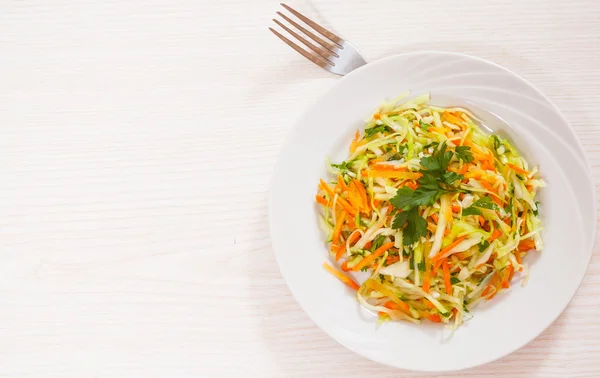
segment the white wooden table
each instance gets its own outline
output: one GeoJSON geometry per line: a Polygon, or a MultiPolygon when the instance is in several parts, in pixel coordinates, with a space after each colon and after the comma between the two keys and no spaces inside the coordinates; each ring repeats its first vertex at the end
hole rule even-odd
{"type": "MultiPolygon", "coordinates": [[[[133,0],[73,0],[0,1],[0,377],[401,377],[427,376],[383,367],[343,348],[314,325],[293,300],[275,264],[267,223],[267,193],[272,169],[284,137],[308,104],[334,84],[336,77],[315,67],[275,38],[266,29],[279,6],[277,1],[133,0]]],[[[457,51],[490,59],[521,74],[550,96],[573,125],[592,164],[594,180],[600,179],[600,28],[600,4],[597,0],[379,1],[298,1],[291,4],[358,46],[368,60],[421,49],[457,51]]],[[[448,377],[600,377],[600,250],[598,246],[585,279],[571,305],[552,327],[523,349],[497,362],[448,377]]]]}

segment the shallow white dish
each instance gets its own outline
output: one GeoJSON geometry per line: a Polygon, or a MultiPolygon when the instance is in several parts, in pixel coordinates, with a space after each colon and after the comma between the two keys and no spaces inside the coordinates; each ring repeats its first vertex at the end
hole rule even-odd
{"type": "Polygon", "coordinates": [[[313,321],[333,338],[350,349],[374,361],[404,369],[427,371],[444,371],[464,369],[496,360],[520,348],[544,331],[563,311],[580,285],[591,257],[596,227],[596,205],[594,188],[586,159],[572,129],[556,107],[532,85],[512,72],[485,60],[460,54],[441,52],[420,52],[394,56],[364,66],[339,80],[333,88],[309,108],[293,129],[282,149],[272,181],[269,210],[272,244],[282,273],[296,300],[313,321]],[[517,284],[491,302],[474,309],[474,318],[463,325],[449,338],[443,338],[448,332],[438,324],[387,323],[381,326],[376,325],[376,317],[361,309],[350,290],[322,269],[322,263],[330,260],[323,236],[317,222],[317,207],[314,200],[319,178],[327,178],[326,157],[337,163],[347,157],[349,143],[355,131],[364,127],[364,121],[383,100],[393,98],[408,89],[415,95],[430,91],[433,104],[443,106],[456,105],[471,109],[493,131],[509,137],[532,164],[538,164],[548,187],[540,192],[541,212],[545,228],[543,235],[545,249],[540,253],[534,252],[524,260],[530,263],[531,276],[525,289],[517,284]]]}

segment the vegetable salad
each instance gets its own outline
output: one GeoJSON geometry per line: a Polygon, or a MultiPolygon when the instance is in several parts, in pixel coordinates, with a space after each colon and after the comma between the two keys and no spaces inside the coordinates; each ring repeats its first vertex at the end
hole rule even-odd
{"type": "Polygon", "coordinates": [[[426,94],[400,104],[398,99],[382,104],[369,119],[362,133],[358,131],[351,142],[349,158],[338,164],[329,164],[334,179],[329,183],[321,179],[316,199],[322,210],[320,218],[336,267],[324,262],[324,268],[352,288],[362,306],[379,314],[380,320],[403,320],[418,323],[422,320],[447,323],[452,327],[460,325],[480,301],[491,299],[500,292],[509,288],[516,272],[526,281],[529,269],[523,258],[531,251],[542,251],[543,245],[536,192],[545,185],[536,167],[531,167],[509,141],[493,134],[487,134],[478,126],[479,120],[468,110],[461,108],[443,108],[429,105],[430,95],[426,94]],[[368,278],[359,285],[355,279],[362,275],[360,271],[368,273],[368,278]]]}

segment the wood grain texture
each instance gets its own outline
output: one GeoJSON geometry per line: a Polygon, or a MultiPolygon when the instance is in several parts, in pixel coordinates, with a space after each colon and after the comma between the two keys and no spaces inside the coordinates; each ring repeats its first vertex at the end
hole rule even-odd
{"type": "MultiPolygon", "coordinates": [[[[312,65],[266,30],[278,6],[278,1],[131,0],[79,0],[13,1],[0,1],[0,293],[0,377],[438,377],[395,370],[373,363],[345,349],[316,327],[295,303],[279,272],[271,249],[267,221],[267,191],[272,170],[283,139],[306,106],[335,83],[336,77],[312,65]]],[[[457,51],[489,59],[521,74],[548,95],[570,120],[591,162],[594,179],[600,180],[600,69],[599,3],[595,0],[381,1],[297,1],[290,4],[359,47],[369,61],[406,51],[429,50],[457,51]]],[[[468,371],[442,376],[453,377],[600,377],[600,250],[597,246],[585,280],[566,312],[534,342],[502,360],[468,371]]]]}

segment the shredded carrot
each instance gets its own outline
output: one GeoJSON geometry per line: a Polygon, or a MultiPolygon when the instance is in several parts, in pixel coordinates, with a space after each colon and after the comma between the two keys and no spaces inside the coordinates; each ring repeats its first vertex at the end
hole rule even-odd
{"type": "Polygon", "coordinates": [[[351,268],[349,268],[347,262],[345,262],[341,265],[341,269],[346,272],[349,271],[351,271],[351,268]]]}
{"type": "Polygon", "coordinates": [[[488,284],[482,293],[481,296],[484,297],[488,294],[490,293],[488,292],[492,290],[491,289],[495,286],[491,284],[489,284],[489,286],[488,284]]]}
{"type": "MultiPolygon", "coordinates": [[[[392,178],[398,179],[413,180],[419,179],[422,175],[421,173],[417,172],[393,171],[387,170],[382,171],[378,170],[371,170],[369,174],[373,177],[392,178]]],[[[364,170],[360,173],[364,176],[367,176],[368,171],[364,170]]]]}
{"type": "Polygon", "coordinates": [[[400,259],[400,257],[398,256],[389,256],[386,260],[386,265],[390,265],[399,261],[400,259]]]}
{"type": "Polygon", "coordinates": [[[443,260],[442,267],[444,279],[444,283],[447,295],[452,295],[452,289],[451,285],[449,269],[447,260],[443,260]]]}
{"type": "Polygon", "coordinates": [[[465,163],[463,163],[463,165],[460,171],[460,173],[464,175],[465,174],[466,174],[469,168],[469,164],[465,163]]]}
{"type": "Polygon", "coordinates": [[[482,162],[482,167],[486,170],[488,170],[496,172],[496,169],[492,162],[490,160],[486,160],[482,162]]]}
{"type": "Polygon", "coordinates": [[[452,212],[457,213],[459,213],[461,210],[461,206],[459,205],[452,205],[452,212]]]}
{"type": "Polygon", "coordinates": [[[507,163],[506,165],[514,171],[523,174],[528,175],[529,173],[529,172],[513,164],[507,163]]]}
{"type": "Polygon", "coordinates": [[[337,278],[351,288],[355,290],[358,290],[360,286],[354,281],[325,262],[323,264],[323,268],[331,274],[337,278]]]}
{"type": "Polygon", "coordinates": [[[405,167],[399,167],[397,169],[394,165],[388,164],[375,164],[370,167],[370,168],[375,171],[387,171],[404,172],[408,172],[408,169],[405,167]]]}
{"type": "Polygon", "coordinates": [[[348,190],[348,200],[352,207],[358,211],[356,212],[365,212],[369,209],[364,202],[355,182],[358,180],[354,180],[350,182],[348,190]]]}
{"type": "Polygon", "coordinates": [[[428,271],[424,272],[423,283],[422,289],[427,293],[429,293],[430,287],[430,275],[428,271]]]}
{"type": "Polygon", "coordinates": [[[492,199],[495,203],[501,207],[503,207],[503,202],[496,194],[492,194],[492,199]]]}
{"type": "Polygon", "coordinates": [[[344,180],[340,173],[337,177],[338,183],[338,185],[340,185],[341,190],[344,192],[348,190],[348,186],[346,185],[344,180]]]}
{"type": "MultiPolygon", "coordinates": [[[[357,214],[356,213],[356,210],[343,198],[339,196],[338,196],[337,200],[337,204],[338,204],[342,207],[349,213],[353,215],[357,214]]],[[[335,195],[334,191],[321,179],[320,182],[320,187],[328,193],[333,198],[335,195]]]]}
{"type": "MultiPolygon", "coordinates": [[[[516,260],[519,265],[522,265],[522,258],[521,253],[520,251],[516,251],[518,252],[514,253],[516,260]]],[[[522,272],[523,270],[523,266],[519,267],[519,272],[522,272]]]]}
{"type": "Polygon", "coordinates": [[[370,241],[366,243],[364,247],[364,249],[369,250],[372,246],[372,241],[370,241]]]}
{"type": "Polygon", "coordinates": [[[466,238],[466,234],[465,236],[460,237],[447,246],[445,247],[436,254],[432,259],[434,261],[438,260],[445,254],[451,250],[466,238]]]}
{"type": "Polygon", "coordinates": [[[376,120],[380,120],[381,118],[381,114],[377,113],[376,112],[373,116],[374,119],[376,120]]]}
{"type": "Polygon", "coordinates": [[[355,179],[351,182],[353,182],[362,200],[362,207],[361,207],[365,212],[369,210],[369,207],[367,195],[366,191],[363,185],[359,180],[355,179]]]}
{"type": "Polygon", "coordinates": [[[436,224],[439,223],[439,219],[437,213],[433,213],[435,214],[431,214],[431,217],[436,224]]]}
{"type": "Polygon", "coordinates": [[[519,242],[518,249],[520,251],[528,251],[534,249],[535,249],[535,241],[532,239],[527,239],[519,242]]]}
{"type": "Polygon", "coordinates": [[[321,196],[317,195],[316,196],[316,202],[322,205],[327,206],[328,204],[328,200],[321,196]]]}
{"type": "Polygon", "coordinates": [[[430,321],[438,323],[442,322],[439,314],[432,314],[427,317],[430,321]]]}
{"type": "Polygon", "coordinates": [[[407,313],[411,310],[410,309],[409,305],[402,301],[395,302],[393,301],[389,301],[384,304],[384,308],[385,307],[392,310],[399,310],[404,312],[407,313]]]}
{"type": "Polygon", "coordinates": [[[502,234],[502,232],[498,228],[494,230],[492,234],[488,239],[489,242],[491,242],[496,239],[500,237],[502,234]]]}
{"type": "Polygon", "coordinates": [[[349,244],[351,245],[353,244],[360,239],[361,235],[359,231],[358,233],[358,230],[354,230],[349,237],[349,244]]]}
{"type": "MultiPolygon", "coordinates": [[[[335,260],[338,261],[343,255],[345,251],[346,250],[344,246],[339,246],[335,252],[336,253],[335,260]]],[[[333,247],[333,244],[332,245],[333,247]]]]}
{"type": "Polygon", "coordinates": [[[514,267],[511,265],[509,265],[506,269],[505,267],[505,272],[502,279],[501,284],[502,288],[509,288],[510,286],[509,282],[514,272],[514,267]]]}
{"type": "Polygon", "coordinates": [[[485,187],[484,188],[491,192],[495,194],[496,192],[496,191],[488,182],[484,180],[480,180],[481,185],[485,187]]]}
{"type": "Polygon", "coordinates": [[[480,226],[482,226],[483,227],[485,223],[485,221],[484,217],[480,215],[478,218],[480,226]]]}
{"type": "Polygon", "coordinates": [[[409,181],[404,184],[415,191],[418,187],[418,185],[411,181],[409,181]]]}
{"type": "Polygon", "coordinates": [[[347,214],[345,211],[341,211],[336,222],[335,229],[334,227],[333,234],[333,239],[332,243],[336,245],[339,245],[340,238],[343,225],[346,219],[347,214]]]}
{"type": "Polygon", "coordinates": [[[393,247],[394,247],[394,242],[390,242],[384,244],[378,248],[371,254],[361,260],[357,265],[353,267],[353,271],[358,271],[364,267],[367,266],[371,265],[377,258],[382,256],[385,252],[393,247]]]}

